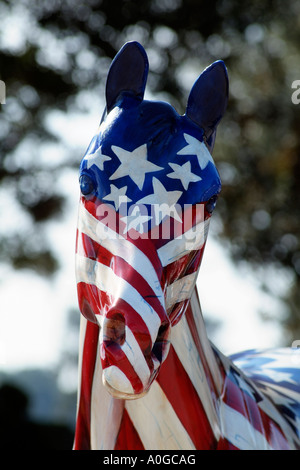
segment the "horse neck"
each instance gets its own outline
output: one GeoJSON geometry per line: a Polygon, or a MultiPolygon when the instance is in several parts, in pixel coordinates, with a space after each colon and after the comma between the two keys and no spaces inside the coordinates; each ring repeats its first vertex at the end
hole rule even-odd
{"type": "Polygon", "coordinates": [[[218,401],[221,394],[223,385],[222,372],[222,365],[208,339],[196,290],[195,289],[185,314],[177,325],[172,328],[170,350],[167,358],[162,365],[158,376],[152,385],[147,395],[139,400],[125,402],[125,409],[144,446],[151,449],[176,449],[213,448],[219,440],[221,435],[221,425],[218,410],[218,401]]]}
{"type": "MultiPolygon", "coordinates": [[[[170,356],[177,363],[175,367],[179,367],[179,361],[183,370],[184,368],[184,377],[185,387],[191,385],[195,391],[194,395],[195,403],[198,399],[206,420],[217,440],[220,435],[220,426],[218,408],[218,401],[223,391],[224,379],[223,365],[221,361],[222,355],[218,353],[208,338],[198,295],[197,288],[195,287],[185,314],[177,325],[172,329],[171,346],[172,350],[170,356]]],[[[182,379],[173,376],[172,380],[179,380],[176,386],[180,386],[182,379]]],[[[168,364],[166,361],[166,371],[162,367],[161,374],[168,374],[167,368],[168,364]]]]}
{"type": "Polygon", "coordinates": [[[178,324],[172,328],[171,345],[169,354],[162,366],[159,374],[146,396],[140,399],[126,401],[113,399],[102,385],[102,373],[98,340],[99,332],[96,325],[81,318],[80,376],[78,410],[76,429],[75,448],[112,449],[140,448],[151,449],[189,449],[200,448],[211,448],[218,441],[220,434],[219,416],[217,410],[217,402],[222,389],[222,376],[218,359],[207,337],[197,293],[194,289],[187,311],[178,324]]]}
{"type": "Polygon", "coordinates": [[[202,366],[206,382],[215,396],[219,397],[222,392],[224,383],[224,373],[223,360],[225,359],[222,354],[218,351],[208,338],[205,323],[202,314],[197,288],[195,287],[185,316],[184,321],[180,324],[182,330],[185,330],[189,337],[191,342],[190,349],[196,349],[196,355],[198,355],[198,362],[202,366]]]}
{"type": "Polygon", "coordinates": [[[76,429],[74,449],[153,449],[169,450],[176,449],[194,450],[200,449],[231,448],[226,439],[230,437],[230,441],[241,434],[252,443],[252,448],[261,448],[261,437],[267,442],[269,430],[276,431],[274,440],[275,448],[280,448],[276,443],[278,439],[278,423],[287,437],[291,433],[286,424],[270,402],[260,394],[259,406],[242,390],[246,387],[256,393],[254,385],[240,374],[239,381],[243,381],[242,388],[233,383],[230,374],[235,367],[232,362],[215,349],[208,340],[196,290],[194,291],[190,303],[184,316],[172,330],[171,346],[168,357],[162,365],[160,372],[146,396],[140,399],[127,401],[114,399],[102,385],[102,372],[99,347],[99,327],[81,317],[81,333],[79,361],[80,379],[76,429]],[[261,427],[255,436],[249,423],[239,428],[240,420],[234,421],[228,418],[226,399],[233,395],[235,403],[246,410],[239,410],[246,418],[250,404],[253,415],[262,417],[259,421],[261,426],[267,419],[267,429],[261,427]],[[272,423],[275,415],[277,424],[272,423]],[[260,439],[255,441],[257,434],[260,439]],[[221,405],[225,401],[225,408],[221,405]]]}

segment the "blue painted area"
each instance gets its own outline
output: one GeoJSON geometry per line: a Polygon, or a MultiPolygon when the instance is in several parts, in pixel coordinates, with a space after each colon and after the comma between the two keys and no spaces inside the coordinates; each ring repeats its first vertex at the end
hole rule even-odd
{"type": "Polygon", "coordinates": [[[158,180],[166,192],[178,191],[176,203],[181,206],[205,202],[219,193],[221,189],[220,177],[210,154],[212,150],[217,126],[226,108],[228,96],[228,80],[225,65],[219,60],[203,71],[193,86],[187,101],[186,112],[182,117],[169,103],[143,100],[148,70],[148,60],[145,52],[141,45],[135,42],[131,42],[124,45],[113,61],[108,75],[106,89],[106,108],[97,134],[93,138],[81,163],[80,170],[82,192],[84,196],[103,200],[113,191],[121,190],[133,204],[154,193],[154,182],[158,180]],[[123,171],[125,167],[118,154],[120,148],[125,153],[131,152],[130,168],[127,174],[123,171]],[[146,161],[153,164],[145,166],[145,178],[136,176],[141,171],[145,162],[138,158],[140,148],[146,153],[146,161]],[[190,174],[190,180],[182,180],[177,174],[190,174]]]}
{"type": "Polygon", "coordinates": [[[275,405],[281,414],[285,417],[299,437],[300,421],[300,350],[293,348],[280,348],[282,349],[254,350],[247,351],[231,356],[231,359],[238,368],[242,370],[275,405]]]}

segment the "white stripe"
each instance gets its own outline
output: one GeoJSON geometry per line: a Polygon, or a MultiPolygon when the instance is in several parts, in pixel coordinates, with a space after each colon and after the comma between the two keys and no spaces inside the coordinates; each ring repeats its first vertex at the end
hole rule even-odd
{"type": "Polygon", "coordinates": [[[98,350],[94,372],[91,399],[91,421],[90,425],[91,447],[94,450],[113,450],[118,434],[123,413],[124,404],[122,400],[115,400],[105,388],[102,381],[102,372],[100,351],[98,350]]]}
{"type": "Polygon", "coordinates": [[[123,351],[139,377],[144,386],[148,385],[149,380],[150,376],[150,371],[144,356],[138,343],[135,337],[130,329],[126,325],[125,332],[125,342],[121,347],[122,351],[123,351]]]}
{"type": "Polygon", "coordinates": [[[116,299],[122,299],[128,303],[141,317],[145,323],[148,329],[153,343],[155,342],[161,322],[158,315],[149,303],[148,304],[138,291],[129,283],[124,279],[116,275],[111,268],[100,263],[80,255],[76,254],[76,275],[77,283],[82,282],[94,285],[102,291],[106,292],[111,295],[116,299]]]}
{"type": "Polygon", "coordinates": [[[134,390],[129,379],[127,377],[117,366],[113,365],[110,366],[103,369],[103,377],[106,381],[109,386],[113,388],[113,389],[123,393],[132,395],[134,394],[134,390]]]}
{"type": "Polygon", "coordinates": [[[147,395],[137,400],[131,401],[127,401],[125,405],[134,426],[137,431],[145,449],[158,450],[195,450],[195,447],[188,434],[163,391],[156,380],[154,381],[147,395]]]}
{"type": "Polygon", "coordinates": [[[113,255],[121,257],[141,275],[149,285],[159,300],[163,307],[165,307],[164,301],[164,297],[158,277],[152,264],[144,253],[140,250],[132,243],[96,219],[93,215],[88,212],[81,202],[79,209],[78,226],[78,230],[87,235],[106,249],[110,251],[113,255]]]}
{"type": "Polygon", "coordinates": [[[198,224],[187,231],[183,234],[170,241],[158,249],[158,255],[164,267],[171,263],[177,260],[191,251],[200,249],[204,244],[207,237],[210,219],[208,219],[203,222],[198,223],[198,224]]]}
{"type": "Polygon", "coordinates": [[[175,303],[183,301],[190,298],[193,292],[194,287],[197,279],[198,271],[190,274],[174,282],[167,287],[166,298],[166,309],[171,308],[175,303]]]}
{"type": "Polygon", "coordinates": [[[250,423],[242,414],[230,407],[221,400],[219,409],[221,420],[223,436],[240,450],[273,450],[269,443],[263,435],[253,427],[250,423]]]}

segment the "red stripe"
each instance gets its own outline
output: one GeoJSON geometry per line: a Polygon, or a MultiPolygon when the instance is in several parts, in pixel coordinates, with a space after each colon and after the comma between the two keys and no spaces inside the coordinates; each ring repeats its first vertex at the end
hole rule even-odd
{"type": "Polygon", "coordinates": [[[194,250],[183,256],[177,260],[171,263],[164,267],[163,272],[164,272],[164,276],[168,285],[181,278],[189,274],[191,274],[197,271],[200,265],[203,256],[204,246],[199,250],[194,250]]]}
{"type": "Polygon", "coordinates": [[[171,263],[164,267],[164,274],[167,284],[168,285],[169,285],[184,275],[185,275],[186,269],[189,262],[193,257],[195,253],[194,251],[188,254],[183,256],[177,260],[171,263]]]}
{"type": "Polygon", "coordinates": [[[82,358],[81,379],[81,383],[79,403],[76,424],[74,446],[74,450],[90,450],[90,429],[91,407],[91,393],[95,367],[99,332],[99,327],[95,324],[87,321],[82,358]]]}
{"type": "Polygon", "coordinates": [[[107,305],[109,305],[111,301],[111,297],[105,292],[100,290],[95,286],[91,284],[87,284],[83,282],[78,282],[77,287],[78,301],[80,310],[84,317],[88,320],[94,323],[98,323],[97,317],[94,315],[102,315],[103,311],[107,310],[107,305]]]}
{"type": "Polygon", "coordinates": [[[145,450],[142,442],[130,418],[126,409],[124,409],[123,415],[119,431],[114,450],[145,450]]]}
{"type": "Polygon", "coordinates": [[[92,239],[77,229],[76,248],[76,253],[83,256],[86,256],[91,259],[96,259],[97,257],[97,253],[96,248],[92,239]]]}
{"type": "Polygon", "coordinates": [[[222,437],[218,442],[217,449],[215,450],[241,450],[235,446],[225,438],[222,437]]]}
{"type": "MultiPolygon", "coordinates": [[[[196,325],[192,308],[189,301],[185,314],[189,328],[191,334],[201,360],[201,362],[204,368],[207,381],[209,385],[214,401],[216,402],[218,397],[218,393],[216,389],[214,381],[203,350],[200,339],[198,330],[196,325]]],[[[201,311],[199,311],[198,314],[201,315],[201,311]]]]}
{"type": "Polygon", "coordinates": [[[167,358],[161,367],[161,371],[156,379],[162,388],[178,417],[184,427],[188,433],[195,446],[199,450],[212,449],[216,448],[217,443],[201,402],[197,393],[177,355],[171,344],[169,353],[167,358]]]}
{"type": "Polygon", "coordinates": [[[178,302],[170,307],[167,311],[172,327],[176,325],[180,320],[185,313],[190,302],[189,298],[185,300],[180,302],[178,302]]]}

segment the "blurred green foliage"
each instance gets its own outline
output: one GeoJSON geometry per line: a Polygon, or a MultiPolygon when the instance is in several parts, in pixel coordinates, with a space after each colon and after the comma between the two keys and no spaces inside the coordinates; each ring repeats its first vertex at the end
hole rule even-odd
{"type": "Polygon", "coordinates": [[[103,96],[106,76],[110,61],[126,40],[139,40],[147,51],[150,63],[148,89],[153,97],[170,101],[180,113],[184,113],[187,96],[192,84],[204,67],[218,59],[224,59],[228,69],[230,82],[230,99],[227,113],[219,128],[214,155],[223,183],[223,191],[218,203],[218,237],[227,248],[236,262],[245,261],[255,268],[264,287],[279,295],[266,274],[267,267],[286,276],[289,288],[284,294],[286,308],[282,320],[292,339],[300,336],[300,233],[299,226],[300,204],[300,106],[292,103],[292,82],[300,79],[300,3],[295,0],[255,0],[251,2],[240,2],[236,0],[142,0],[93,0],[5,1],[0,2],[0,79],[6,83],[7,99],[0,112],[0,198],[6,196],[26,214],[26,230],[1,227],[0,248],[2,261],[11,262],[18,268],[26,266],[47,274],[54,273],[58,263],[43,234],[48,221],[62,213],[65,197],[53,182],[64,168],[78,166],[81,156],[72,154],[49,169],[39,153],[46,143],[53,143],[58,138],[49,131],[46,118],[49,111],[79,108],[84,110],[87,105],[79,97],[81,92],[88,91],[96,96],[103,96]]]}

